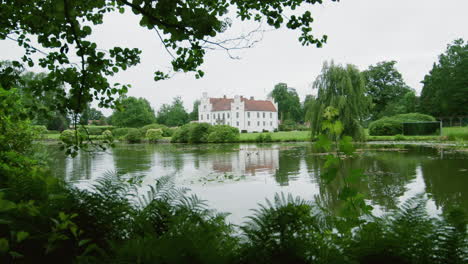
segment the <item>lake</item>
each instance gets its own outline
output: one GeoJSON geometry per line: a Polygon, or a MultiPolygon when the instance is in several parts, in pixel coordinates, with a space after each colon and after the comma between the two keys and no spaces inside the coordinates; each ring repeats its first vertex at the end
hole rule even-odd
{"type": "MultiPolygon", "coordinates": [[[[212,144],[195,145],[171,144],[119,144],[115,147],[104,152],[92,153],[82,152],[75,158],[66,157],[57,147],[52,145],[48,147],[52,159],[51,164],[54,174],[82,188],[86,188],[108,171],[117,171],[128,176],[143,176],[143,186],[154,184],[156,178],[163,176],[171,176],[177,185],[189,187],[193,193],[206,200],[209,206],[223,212],[231,213],[227,220],[238,224],[246,220],[245,216],[251,215],[251,209],[259,208],[257,204],[274,197],[274,193],[285,192],[310,200],[317,200],[333,211],[339,207],[338,191],[343,183],[337,180],[327,185],[320,177],[324,161],[324,157],[314,151],[311,143],[281,143],[279,144],[212,144]]],[[[468,210],[468,154],[454,153],[425,146],[409,146],[387,149],[362,145],[355,158],[349,158],[344,161],[345,172],[360,168],[365,176],[355,186],[360,192],[364,193],[377,214],[396,208],[403,202],[419,193],[424,193],[429,199],[427,208],[432,215],[456,205],[468,210]]]]}

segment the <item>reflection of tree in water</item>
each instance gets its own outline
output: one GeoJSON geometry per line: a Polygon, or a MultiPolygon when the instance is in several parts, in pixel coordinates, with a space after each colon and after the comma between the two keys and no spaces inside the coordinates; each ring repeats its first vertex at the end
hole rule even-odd
{"type": "Polygon", "coordinates": [[[320,191],[318,199],[325,207],[336,212],[340,208],[342,203],[339,199],[339,190],[344,187],[343,177],[348,176],[351,171],[358,169],[362,170],[366,176],[360,179],[358,183],[351,185],[361,193],[365,195],[367,199],[371,200],[372,204],[381,206],[386,210],[396,208],[398,204],[398,198],[404,194],[407,189],[406,185],[415,178],[416,168],[421,156],[415,156],[408,153],[390,152],[374,152],[343,160],[341,169],[334,181],[328,184],[319,176],[324,164],[325,158],[322,156],[317,156],[310,147],[306,151],[305,159],[308,170],[314,181],[318,184],[320,191]]]}
{"type": "Polygon", "coordinates": [[[279,165],[275,172],[274,176],[277,183],[281,186],[289,186],[289,177],[299,174],[300,166],[300,162],[304,154],[303,148],[293,148],[291,149],[280,149],[279,154],[279,165]]]}
{"type": "Polygon", "coordinates": [[[116,171],[124,174],[129,173],[141,172],[148,171],[152,167],[152,163],[153,157],[156,151],[155,145],[145,144],[136,144],[134,145],[120,145],[112,149],[112,152],[116,171]]]}
{"type": "Polygon", "coordinates": [[[430,194],[431,198],[435,201],[436,206],[446,210],[452,207],[459,207],[466,210],[468,209],[468,161],[466,155],[465,157],[459,156],[460,157],[453,156],[453,157],[442,159],[444,160],[437,159],[427,162],[422,165],[422,171],[424,180],[426,187],[426,192],[430,194]]]}
{"type": "Polygon", "coordinates": [[[386,210],[398,208],[398,198],[402,196],[407,190],[407,186],[416,176],[416,169],[421,160],[421,154],[394,152],[378,152],[371,156],[365,155],[355,160],[354,168],[360,168],[364,170],[366,177],[360,181],[358,188],[372,201],[372,204],[381,206],[386,210]]]}

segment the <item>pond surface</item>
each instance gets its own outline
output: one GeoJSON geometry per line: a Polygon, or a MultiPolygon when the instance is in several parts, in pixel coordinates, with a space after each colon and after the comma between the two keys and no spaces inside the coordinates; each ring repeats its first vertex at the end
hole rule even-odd
{"type": "MultiPolygon", "coordinates": [[[[208,201],[209,206],[223,212],[232,213],[227,219],[234,223],[242,223],[247,215],[251,215],[251,209],[258,208],[257,204],[273,198],[274,194],[281,192],[297,195],[309,200],[319,200],[332,210],[337,210],[340,204],[338,193],[342,183],[337,180],[327,185],[319,176],[324,163],[324,158],[313,151],[310,143],[280,144],[226,144],[208,145],[146,144],[120,145],[101,153],[81,153],[73,159],[67,157],[54,146],[49,147],[52,157],[51,166],[55,175],[84,188],[109,171],[118,171],[129,176],[143,176],[143,186],[154,184],[156,178],[167,175],[174,178],[177,185],[189,187],[198,196],[208,201]]],[[[434,148],[410,146],[402,149],[372,149],[368,146],[363,146],[357,157],[344,160],[346,171],[358,168],[367,176],[354,186],[368,198],[368,202],[374,206],[374,211],[378,214],[395,208],[406,200],[420,193],[425,193],[429,200],[427,207],[430,213],[435,214],[455,205],[468,209],[468,155],[441,151],[434,148]]]]}

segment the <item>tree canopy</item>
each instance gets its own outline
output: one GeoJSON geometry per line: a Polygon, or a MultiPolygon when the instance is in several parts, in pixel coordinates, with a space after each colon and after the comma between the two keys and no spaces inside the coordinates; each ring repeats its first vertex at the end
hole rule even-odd
{"type": "Polygon", "coordinates": [[[445,116],[468,115],[468,41],[466,42],[462,39],[458,39],[448,45],[445,53],[440,55],[438,62],[434,64],[430,72],[424,77],[423,84],[423,88],[421,94],[421,109],[426,113],[436,116],[445,116]]]}
{"type": "MultiPolygon", "coordinates": [[[[328,40],[326,35],[315,37],[312,31],[313,14],[305,7],[316,4],[322,4],[321,0],[304,1],[300,0],[284,1],[280,0],[266,1],[222,1],[203,0],[199,1],[177,0],[103,0],[97,1],[69,0],[57,1],[53,0],[31,1],[3,0],[0,6],[2,17],[0,24],[0,40],[14,41],[24,49],[24,56],[12,62],[12,66],[1,72],[0,80],[4,89],[9,89],[15,78],[15,68],[38,65],[50,72],[42,82],[47,83],[58,83],[63,85],[46,85],[37,88],[43,91],[44,87],[52,87],[60,96],[56,97],[56,109],[76,115],[84,111],[91,101],[96,100],[99,107],[113,107],[118,97],[126,94],[130,84],[110,83],[108,78],[139,63],[141,52],[138,48],[116,47],[105,50],[93,41],[93,27],[104,22],[104,16],[109,13],[131,11],[140,18],[139,25],[155,33],[171,56],[172,71],[196,72],[196,77],[201,77],[205,74],[200,69],[207,50],[212,49],[230,50],[239,48],[239,42],[245,43],[244,48],[252,45],[247,36],[222,40],[218,37],[234,23],[229,17],[237,16],[237,20],[263,22],[274,28],[284,27],[301,32],[298,39],[302,45],[312,45],[321,46],[328,40]]],[[[170,75],[155,68],[154,80],[166,79],[170,75]]]]}
{"type": "Polygon", "coordinates": [[[194,121],[198,120],[199,109],[199,105],[201,104],[200,100],[195,100],[193,105],[193,109],[191,113],[189,114],[190,116],[190,120],[194,121]]]}
{"type": "Polygon", "coordinates": [[[372,100],[371,119],[375,120],[383,116],[383,112],[388,105],[397,102],[407,94],[411,90],[407,84],[405,83],[401,74],[395,67],[396,61],[385,61],[377,63],[376,65],[370,65],[368,69],[363,72],[366,83],[367,94],[371,96],[372,100]]]}
{"type": "Polygon", "coordinates": [[[347,66],[335,65],[333,61],[329,63],[325,62],[320,75],[316,79],[313,84],[313,88],[318,90],[317,96],[312,113],[311,121],[312,131],[314,135],[318,135],[321,131],[321,126],[325,109],[330,106],[337,110],[337,118],[343,126],[343,134],[352,137],[357,140],[363,139],[363,130],[361,126],[361,122],[368,112],[370,100],[365,93],[365,82],[361,73],[356,66],[348,64],[347,66]]]}
{"type": "Polygon", "coordinates": [[[294,88],[288,87],[286,83],[277,83],[271,93],[271,95],[275,101],[278,105],[279,119],[283,121],[288,120],[292,120],[296,122],[299,122],[303,120],[302,110],[300,100],[298,94],[294,88]]]}
{"type": "Polygon", "coordinates": [[[141,127],[155,122],[156,118],[154,112],[154,111],[147,100],[143,98],[128,97],[123,99],[120,103],[122,110],[114,110],[114,111],[110,118],[112,125],[122,127],[141,127]]]}
{"type": "Polygon", "coordinates": [[[157,123],[172,127],[177,126],[181,126],[189,122],[190,118],[183,105],[183,101],[182,101],[181,97],[175,97],[171,105],[165,104],[160,109],[157,114],[157,123]]]}

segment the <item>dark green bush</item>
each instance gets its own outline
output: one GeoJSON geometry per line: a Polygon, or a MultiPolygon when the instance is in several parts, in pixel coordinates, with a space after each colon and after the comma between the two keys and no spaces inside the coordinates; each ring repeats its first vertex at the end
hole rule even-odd
{"type": "Polygon", "coordinates": [[[429,115],[417,113],[409,113],[405,114],[401,114],[393,116],[391,117],[402,122],[420,122],[431,121],[435,121],[437,120],[433,117],[429,115]]]}
{"type": "Polygon", "coordinates": [[[188,143],[204,143],[208,142],[208,136],[214,127],[207,123],[196,123],[192,125],[191,125],[189,130],[188,139],[188,143]]]}
{"type": "Polygon", "coordinates": [[[196,125],[195,123],[191,123],[182,126],[175,130],[174,134],[172,135],[171,142],[180,143],[188,143],[189,141],[189,134],[192,127],[196,125]]]}
{"type": "Polygon", "coordinates": [[[388,117],[385,117],[370,123],[369,128],[369,134],[375,136],[395,135],[403,133],[402,128],[403,127],[401,122],[392,118],[388,117]]]}
{"type": "Polygon", "coordinates": [[[128,132],[126,136],[125,137],[126,141],[130,143],[138,143],[142,141],[143,137],[139,129],[133,128],[128,128],[128,132]]]}
{"type": "Polygon", "coordinates": [[[373,136],[381,136],[392,135],[403,134],[403,122],[422,122],[435,121],[434,117],[428,115],[416,113],[409,113],[407,114],[402,114],[390,117],[385,117],[370,123],[369,128],[369,134],[373,136]]]}
{"type": "Polygon", "coordinates": [[[240,134],[238,129],[227,125],[215,125],[210,129],[208,137],[208,142],[213,143],[220,143],[235,142],[239,141],[239,138],[240,134]]]}

